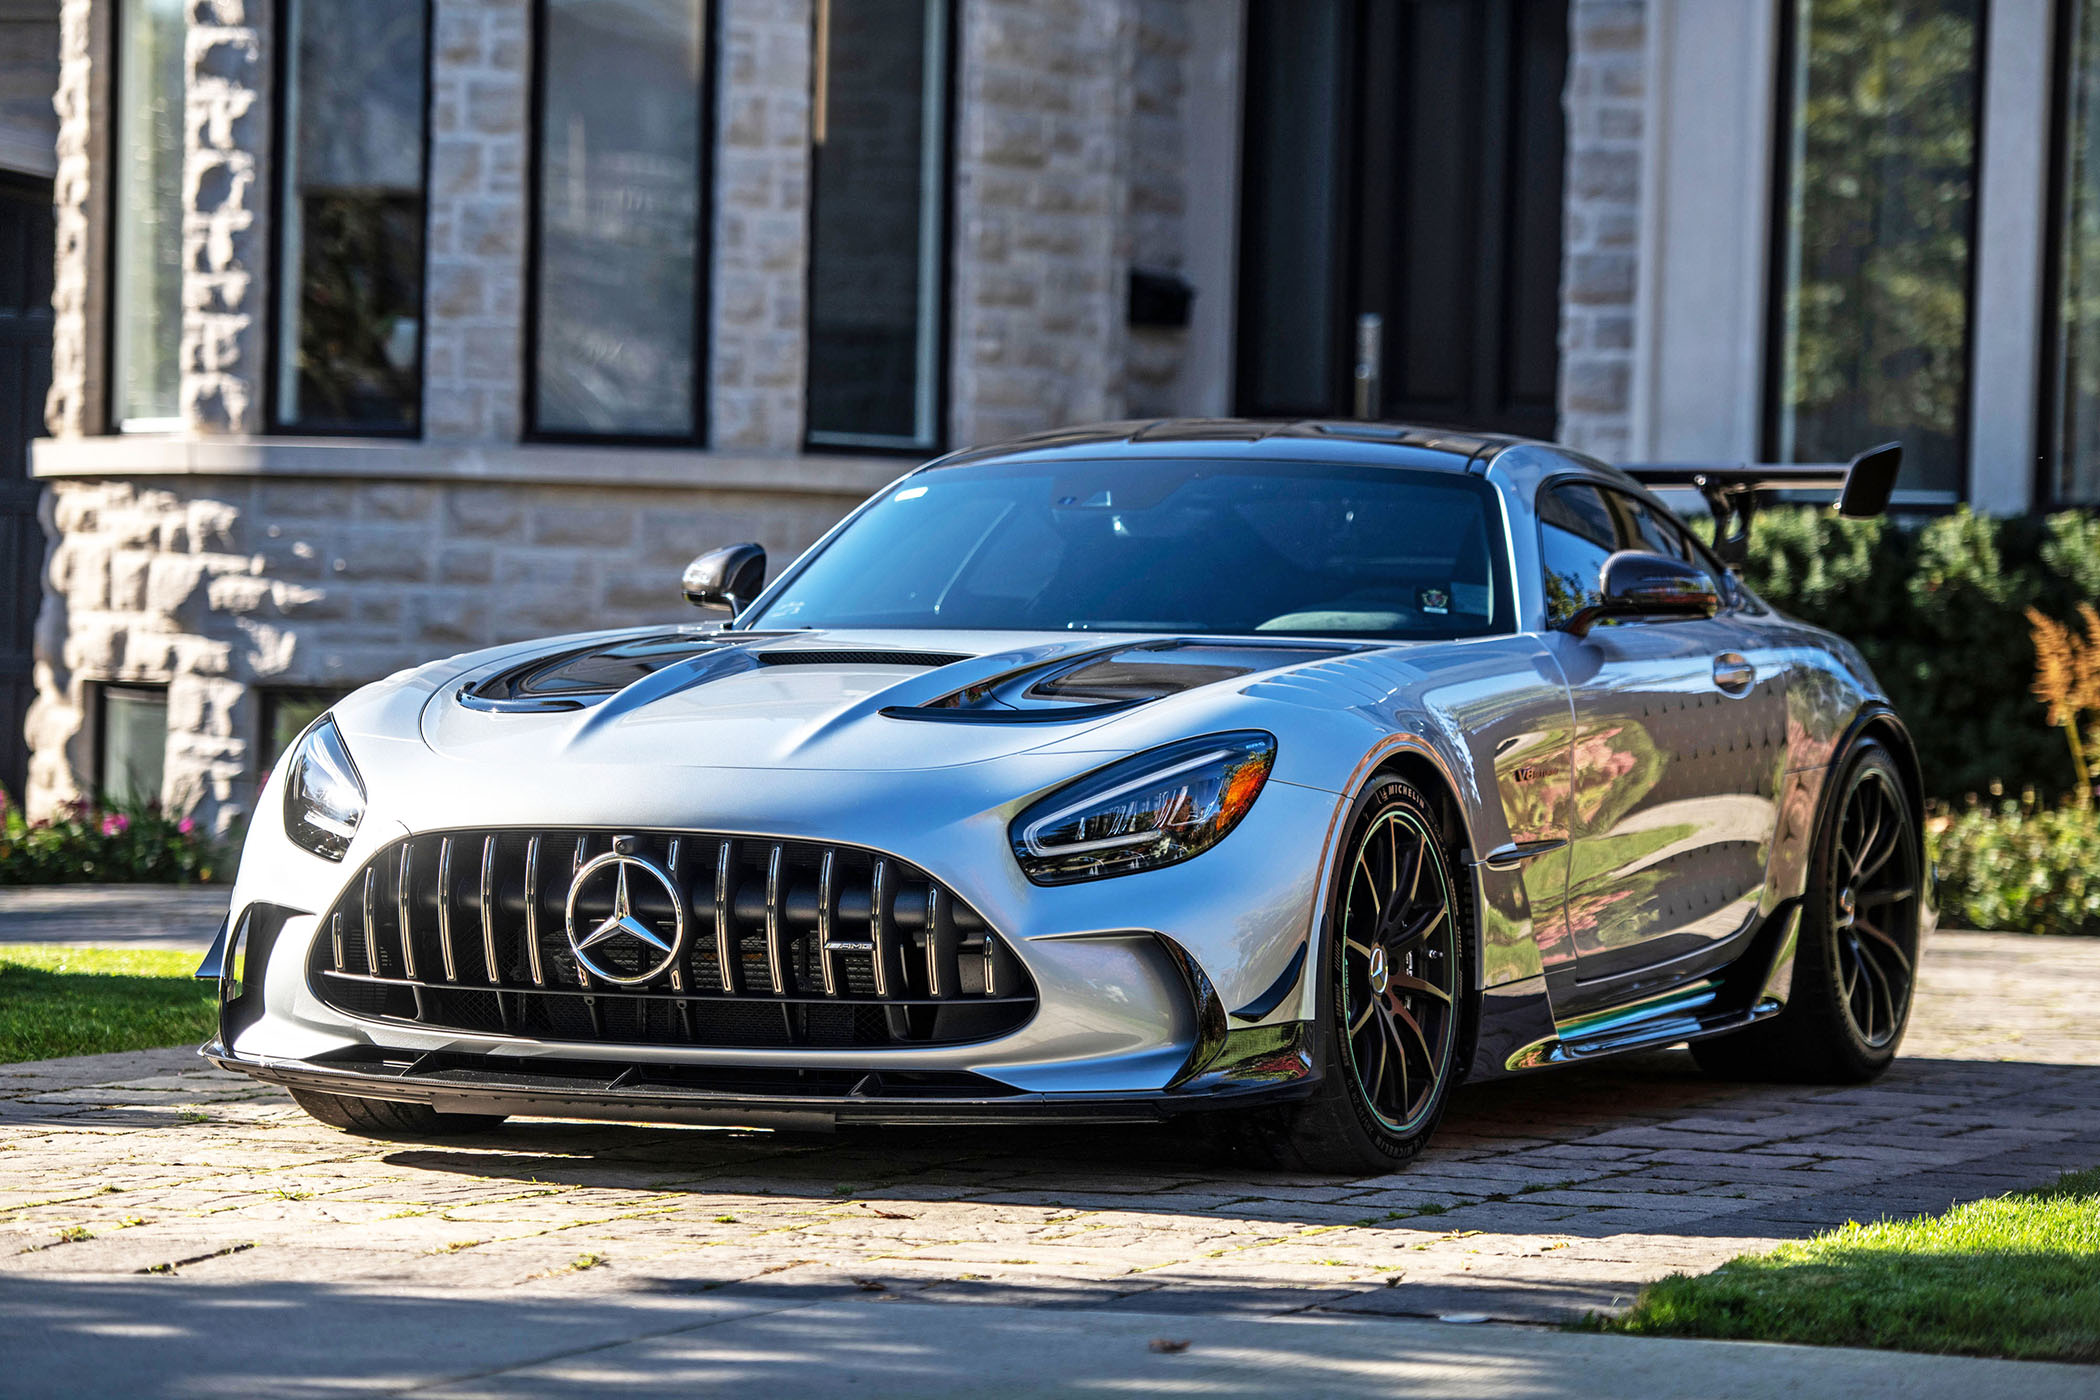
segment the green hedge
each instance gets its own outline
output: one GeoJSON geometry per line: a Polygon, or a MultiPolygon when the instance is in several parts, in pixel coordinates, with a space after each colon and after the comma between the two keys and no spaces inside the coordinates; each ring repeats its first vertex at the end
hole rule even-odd
{"type": "Polygon", "coordinates": [[[1918,744],[1927,797],[1952,804],[1973,793],[2033,791],[2053,801],[2075,784],[2063,734],[2051,728],[2031,691],[2036,659],[2024,610],[2031,605],[2057,620],[2072,620],[2077,602],[2100,599],[2100,516],[2077,512],[2001,520],[1961,510],[1912,529],[1881,520],[1844,521],[1825,508],[1763,511],[1754,522],[1747,579],[1762,596],[1787,613],[1842,634],[1859,645],[1918,744]]]}
{"type": "Polygon", "coordinates": [[[2100,935],[2100,812],[2068,806],[2047,810],[2011,802],[1978,806],[1953,815],[1931,838],[1941,877],[1942,922],[1945,927],[2036,933],[2100,935]]]}

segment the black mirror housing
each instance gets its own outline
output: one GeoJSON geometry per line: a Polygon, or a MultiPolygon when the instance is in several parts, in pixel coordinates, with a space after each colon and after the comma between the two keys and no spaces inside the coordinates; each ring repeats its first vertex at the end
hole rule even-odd
{"type": "Polygon", "coordinates": [[[688,565],[682,577],[682,592],[686,600],[695,606],[727,608],[733,617],[742,612],[762,592],[767,566],[766,550],[759,543],[749,542],[722,547],[701,554],[688,565]]]}
{"type": "Polygon", "coordinates": [[[1710,618],[1718,613],[1721,601],[1713,581],[1704,569],[1673,557],[1641,551],[1616,551],[1605,560],[1600,570],[1598,601],[1575,612],[1563,625],[1563,629],[1580,638],[1599,622],[1611,618],[1635,619],[1710,618]]]}

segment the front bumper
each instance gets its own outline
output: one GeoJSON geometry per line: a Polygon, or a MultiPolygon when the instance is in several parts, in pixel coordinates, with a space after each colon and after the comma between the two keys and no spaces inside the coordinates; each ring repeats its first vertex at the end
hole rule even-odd
{"type": "Polygon", "coordinates": [[[1104,1094],[1027,1092],[969,1072],[853,1071],[705,1066],[442,1052],[414,1053],[365,1047],[301,1061],[239,1054],[216,1039],[199,1052],[215,1065],[289,1088],[430,1106],[444,1113],[727,1125],[809,1131],[851,1126],[1150,1123],[1193,1112],[1239,1109],[1303,1097],[1317,1086],[1304,1022],[1231,1031],[1203,1070],[1170,1091],[1104,1094]]]}

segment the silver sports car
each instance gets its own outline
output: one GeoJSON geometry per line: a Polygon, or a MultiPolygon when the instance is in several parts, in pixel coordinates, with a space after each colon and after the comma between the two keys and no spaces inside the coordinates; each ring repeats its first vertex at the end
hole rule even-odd
{"type": "Polygon", "coordinates": [[[1553,445],[1374,424],[1177,421],[1068,430],[950,456],[908,474],[857,510],[769,585],[755,544],[703,554],[685,574],[685,595],[729,619],[546,639],[441,660],[361,689],[309,728],[271,774],[244,850],[227,926],[201,972],[222,989],[214,1062],[280,1084],[321,1121],[372,1134],[458,1133],[520,1114],[780,1125],[1190,1120],[1223,1141],[1293,1167],[1365,1173],[1405,1162],[1432,1133],[1454,1084],[1679,1042],[1715,1073],[1842,1082],[1882,1071],[1904,1033],[1920,942],[1936,923],[1912,744],[1853,646],[1772,611],[1732,573],[1763,492],[1842,487],[1848,514],[1885,507],[1900,448],[1827,469],[1613,468],[1553,445]],[[1714,528],[1693,531],[1641,482],[1704,494],[1714,528]]]}

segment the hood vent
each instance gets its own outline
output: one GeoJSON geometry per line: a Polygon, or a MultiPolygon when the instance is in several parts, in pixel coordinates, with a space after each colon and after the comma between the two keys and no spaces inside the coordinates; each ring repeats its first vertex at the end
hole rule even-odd
{"type": "Polygon", "coordinates": [[[816,665],[853,666],[882,665],[934,669],[970,659],[966,654],[873,649],[859,650],[826,649],[790,650],[783,649],[753,653],[761,666],[816,665]]]}
{"type": "Polygon", "coordinates": [[[888,718],[953,723],[1073,723],[1105,717],[1131,707],[1204,686],[1362,650],[1356,645],[1171,640],[1102,649],[1058,658],[997,676],[916,706],[891,706],[880,711],[888,718]]]}

